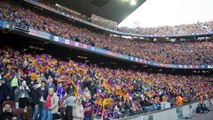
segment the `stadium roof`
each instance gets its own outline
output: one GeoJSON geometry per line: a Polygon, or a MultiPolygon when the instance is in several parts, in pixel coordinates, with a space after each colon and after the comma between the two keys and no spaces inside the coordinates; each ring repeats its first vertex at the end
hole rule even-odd
{"type": "Polygon", "coordinates": [[[92,16],[90,15],[93,14],[112,20],[115,21],[119,23],[122,21],[129,15],[145,2],[147,0],[49,0],[55,3],[57,3],[66,7],[72,9],[88,16],[92,16]]]}

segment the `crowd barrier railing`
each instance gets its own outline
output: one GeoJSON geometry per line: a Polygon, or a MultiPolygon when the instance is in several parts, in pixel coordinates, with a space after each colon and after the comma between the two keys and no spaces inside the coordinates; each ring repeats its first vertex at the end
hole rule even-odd
{"type": "MultiPolygon", "coordinates": [[[[127,116],[124,118],[120,118],[120,120],[176,120],[181,117],[187,117],[191,116],[195,114],[196,110],[197,107],[200,102],[193,102],[195,103],[190,103],[182,106],[180,107],[174,107],[167,109],[154,111],[152,112],[143,113],[138,115],[128,116],[127,116]]],[[[210,106],[210,102],[212,106],[213,104],[213,99],[209,100],[211,101],[203,101],[203,103],[207,103],[207,107],[210,106]]]]}

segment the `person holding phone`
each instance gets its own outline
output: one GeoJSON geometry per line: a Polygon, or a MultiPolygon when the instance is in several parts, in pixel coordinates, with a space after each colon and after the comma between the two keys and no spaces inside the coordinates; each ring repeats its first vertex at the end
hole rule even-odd
{"type": "Polygon", "coordinates": [[[73,115],[73,120],[83,120],[84,118],[84,109],[82,104],[82,100],[81,96],[78,96],[73,106],[73,113],[72,111],[73,115]]]}
{"type": "Polygon", "coordinates": [[[1,114],[0,117],[2,120],[7,120],[5,119],[11,120],[14,115],[14,113],[13,112],[10,104],[5,104],[1,114]]]}
{"type": "Polygon", "coordinates": [[[19,102],[19,108],[24,108],[28,106],[29,104],[30,101],[31,103],[31,99],[29,95],[30,90],[26,83],[26,81],[23,81],[19,87],[15,90],[15,98],[16,102],[19,102]]]}

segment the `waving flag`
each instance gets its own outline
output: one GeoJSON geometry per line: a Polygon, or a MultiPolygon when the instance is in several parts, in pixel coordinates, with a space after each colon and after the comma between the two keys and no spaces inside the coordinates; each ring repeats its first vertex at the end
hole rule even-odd
{"type": "Polygon", "coordinates": [[[112,80],[108,80],[108,84],[110,85],[112,90],[115,91],[116,89],[116,85],[112,80]]]}
{"type": "Polygon", "coordinates": [[[134,96],[133,95],[131,90],[132,89],[128,87],[130,86],[125,85],[121,88],[124,89],[125,89],[130,97],[134,96]]]}
{"type": "Polygon", "coordinates": [[[79,82],[79,80],[77,80],[77,82],[76,86],[77,88],[76,87],[77,91],[78,95],[81,94],[83,94],[83,92],[79,82]]]}

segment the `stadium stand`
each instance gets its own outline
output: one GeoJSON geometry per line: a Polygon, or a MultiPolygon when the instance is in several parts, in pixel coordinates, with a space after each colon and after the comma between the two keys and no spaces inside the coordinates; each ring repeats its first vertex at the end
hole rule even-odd
{"type": "Polygon", "coordinates": [[[198,34],[207,34],[213,31],[213,21],[210,21],[206,22],[198,22],[195,24],[189,24],[174,26],[166,26],[151,28],[136,28],[132,29],[124,27],[123,28],[119,28],[120,31],[126,32],[130,32],[139,34],[154,35],[158,36],[165,35],[181,35],[198,34]]]}
{"type": "MultiPolygon", "coordinates": [[[[68,58],[62,59],[54,56],[53,53],[42,53],[35,50],[26,50],[14,48],[6,45],[0,44],[0,103],[3,108],[0,115],[0,119],[3,115],[2,113],[10,114],[8,120],[16,116],[23,119],[46,120],[59,119],[68,120],[72,118],[80,120],[84,117],[90,120],[92,118],[108,120],[109,119],[129,119],[128,116],[162,112],[169,113],[164,111],[165,109],[174,113],[177,111],[178,115],[185,116],[184,110],[194,108],[199,103],[211,102],[213,95],[212,76],[204,75],[200,74],[190,75],[154,73],[116,67],[112,68],[107,66],[101,66],[97,64],[89,64],[85,61],[81,62],[68,58]],[[10,109],[4,109],[9,102],[10,109]],[[70,113],[74,114],[71,118],[70,113]]],[[[0,20],[14,22],[16,26],[28,30],[29,28],[50,33],[51,34],[80,42],[89,45],[106,49],[114,52],[137,57],[156,62],[168,64],[206,65],[213,65],[213,40],[193,41],[195,40],[185,41],[169,42],[161,41],[155,42],[151,41],[133,40],[111,36],[107,33],[96,32],[84,27],[74,24],[70,22],[41,14],[22,5],[11,0],[0,1],[0,20]]],[[[192,25],[188,25],[179,26],[184,31],[177,34],[202,33],[209,32],[199,23],[192,25]],[[197,32],[195,27],[202,27],[197,32]]],[[[157,34],[176,34],[176,27],[170,32],[165,32],[170,28],[166,27],[147,30],[146,35],[153,31],[157,34]],[[162,30],[160,33],[155,31],[162,30]]],[[[203,26],[213,28],[210,21],[203,26]]],[[[40,2],[54,8],[54,6],[46,2],[40,2]]],[[[7,38],[2,37],[0,41],[7,41],[7,38]]]]}
{"type": "MultiPolygon", "coordinates": [[[[212,85],[210,83],[213,79],[209,77],[194,75],[190,76],[176,75],[156,74],[119,69],[112,69],[99,67],[92,65],[92,66],[82,63],[75,62],[71,60],[65,61],[58,60],[47,54],[38,55],[38,54],[24,53],[20,51],[16,51],[10,48],[4,48],[0,50],[1,58],[1,80],[2,85],[12,91],[15,86],[16,89],[20,88],[20,83],[25,80],[30,89],[34,89],[34,85],[32,81],[36,81],[40,83],[42,81],[47,81],[47,85],[52,80],[55,87],[58,96],[61,100],[66,93],[70,85],[72,90],[73,88],[83,89],[83,93],[88,92],[86,89],[90,91],[89,93],[94,100],[94,105],[98,105],[100,99],[102,99],[110,97],[113,106],[110,106],[106,117],[116,117],[111,114],[115,110],[113,109],[116,105],[119,110],[119,115],[117,117],[149,111],[160,110],[162,102],[168,102],[173,104],[177,104],[176,97],[181,96],[183,100],[181,105],[195,101],[199,101],[207,100],[212,97],[212,85]],[[20,81],[14,86],[12,83],[16,80],[20,81]],[[8,86],[7,83],[11,83],[8,86]],[[129,102],[129,97],[131,98],[129,102]],[[62,83],[62,85],[58,84],[62,83]]],[[[9,98],[17,102],[21,102],[20,97],[17,101],[16,95],[14,100],[14,93],[8,92],[1,92],[3,97],[1,103],[9,98]]],[[[80,94],[74,90],[69,94],[80,94]]],[[[97,109],[93,109],[94,113],[97,109]]],[[[28,93],[31,98],[32,96],[28,93]]]]}
{"type": "Polygon", "coordinates": [[[199,41],[177,42],[173,43],[163,42],[155,42],[135,41],[117,37],[110,36],[107,34],[95,32],[91,31],[86,28],[78,27],[72,24],[65,21],[59,20],[61,21],[46,16],[40,15],[28,9],[13,4],[9,2],[2,2],[1,13],[0,20],[9,20],[13,21],[17,23],[21,23],[21,25],[25,25],[36,30],[44,31],[55,35],[63,37],[67,39],[71,39],[89,45],[106,49],[115,52],[120,53],[126,55],[133,56],[141,58],[155,62],[169,64],[195,65],[212,65],[213,57],[212,47],[213,45],[212,40],[204,41],[199,41]]]}

